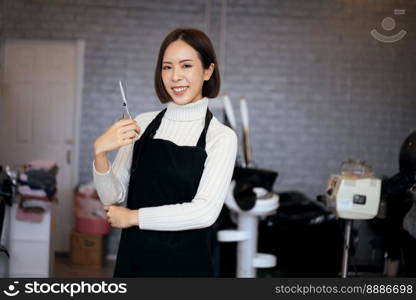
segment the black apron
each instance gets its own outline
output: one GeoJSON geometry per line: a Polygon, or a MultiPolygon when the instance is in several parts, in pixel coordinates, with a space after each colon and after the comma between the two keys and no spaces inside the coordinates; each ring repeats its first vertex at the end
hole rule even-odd
{"type": "MultiPolygon", "coordinates": [[[[206,135],[209,124],[212,118],[212,113],[207,109],[204,128],[196,146],[179,146],[168,140],[153,138],[167,109],[163,109],[149,125],[134,146],[127,202],[127,208],[135,209],[188,202],[192,201],[197,191],[207,155],[205,149],[206,135]]],[[[207,228],[178,231],[141,230],[137,225],[122,230],[115,269],[113,277],[213,277],[214,273],[211,252],[211,234],[212,226],[207,228]]]]}

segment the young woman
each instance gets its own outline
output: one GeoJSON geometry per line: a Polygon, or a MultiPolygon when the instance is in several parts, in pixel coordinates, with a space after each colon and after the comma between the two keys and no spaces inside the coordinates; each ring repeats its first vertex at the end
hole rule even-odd
{"type": "Polygon", "coordinates": [[[94,182],[101,200],[105,206],[108,220],[113,227],[123,228],[118,251],[114,277],[213,277],[213,270],[209,239],[210,228],[220,213],[232,175],[237,151],[237,137],[234,131],[217,120],[208,109],[208,98],[216,98],[220,88],[220,79],[216,57],[211,41],[203,32],[195,29],[177,29],[167,35],[161,45],[155,71],[155,87],[157,95],[162,103],[167,103],[167,107],[161,111],[149,112],[138,115],[134,120],[121,120],[115,123],[94,142],[95,159],[93,165],[94,182]],[[107,153],[117,149],[118,153],[112,165],[107,160],[107,153]],[[116,205],[127,197],[126,207],[116,205]]]}

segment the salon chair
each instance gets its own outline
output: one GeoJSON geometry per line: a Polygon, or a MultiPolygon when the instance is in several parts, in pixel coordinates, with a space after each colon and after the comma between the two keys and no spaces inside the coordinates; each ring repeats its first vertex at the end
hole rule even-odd
{"type": "Polygon", "coordinates": [[[258,170],[236,167],[226,198],[225,203],[231,214],[236,215],[237,229],[228,229],[218,231],[217,236],[219,242],[237,242],[237,264],[236,277],[241,278],[256,278],[256,268],[271,268],[276,266],[276,256],[271,254],[259,253],[257,251],[259,218],[265,216],[275,214],[279,204],[279,197],[276,193],[269,192],[277,175],[276,171],[258,170]]]}

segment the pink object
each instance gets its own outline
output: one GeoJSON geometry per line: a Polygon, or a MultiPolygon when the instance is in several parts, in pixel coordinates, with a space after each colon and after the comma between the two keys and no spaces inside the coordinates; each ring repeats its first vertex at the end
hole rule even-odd
{"type": "Polygon", "coordinates": [[[92,197],[96,196],[96,192],[95,187],[93,183],[87,183],[89,184],[84,184],[79,186],[78,188],[78,192],[83,195],[87,196],[92,197]]]}
{"type": "Polygon", "coordinates": [[[53,161],[49,160],[33,160],[29,162],[28,161],[28,166],[29,165],[31,169],[44,169],[48,170],[57,165],[57,163],[53,161]]]}
{"type": "Polygon", "coordinates": [[[19,208],[17,208],[16,213],[16,219],[20,221],[30,222],[37,223],[41,223],[43,219],[43,213],[26,212],[19,208]]]}
{"type": "Polygon", "coordinates": [[[76,217],[95,218],[99,218],[106,219],[106,213],[100,200],[97,199],[92,197],[84,196],[83,194],[77,193],[75,195],[76,217]]]}
{"type": "Polygon", "coordinates": [[[46,199],[47,195],[46,192],[44,190],[40,190],[32,189],[28,186],[26,185],[19,185],[18,188],[19,193],[23,195],[30,196],[41,197],[45,197],[46,199]]]}
{"type": "Polygon", "coordinates": [[[41,208],[45,211],[47,211],[51,209],[51,202],[49,201],[40,200],[36,199],[28,199],[30,198],[23,200],[21,204],[23,208],[32,208],[36,207],[37,208],[41,208]]]}
{"type": "Polygon", "coordinates": [[[105,219],[97,218],[90,218],[76,217],[76,221],[75,230],[80,233],[90,234],[105,235],[109,233],[110,229],[110,225],[105,219]]]}
{"type": "Polygon", "coordinates": [[[100,200],[97,198],[80,193],[75,193],[74,197],[75,203],[75,230],[80,233],[101,235],[105,235],[109,233],[111,227],[106,218],[106,213],[100,200]]]}

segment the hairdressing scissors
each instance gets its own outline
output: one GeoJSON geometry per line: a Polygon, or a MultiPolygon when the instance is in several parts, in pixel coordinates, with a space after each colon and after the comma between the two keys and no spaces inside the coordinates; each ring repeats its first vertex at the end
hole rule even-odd
{"type": "MultiPolygon", "coordinates": [[[[122,82],[123,81],[119,80],[119,84],[122,97],[123,102],[122,107],[123,105],[123,111],[121,119],[132,119],[132,118],[129,111],[128,107],[126,94],[122,84],[122,82]]],[[[127,84],[126,86],[126,92],[127,90],[127,84]]]]}

